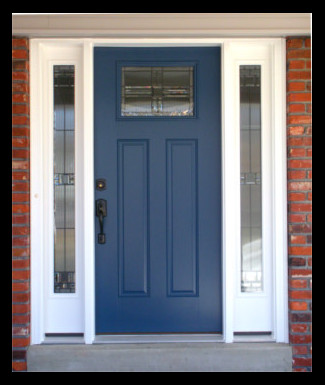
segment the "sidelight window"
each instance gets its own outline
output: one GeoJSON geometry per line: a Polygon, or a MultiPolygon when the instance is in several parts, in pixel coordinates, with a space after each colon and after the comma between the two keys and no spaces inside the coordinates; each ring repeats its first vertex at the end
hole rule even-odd
{"type": "Polygon", "coordinates": [[[75,150],[74,140],[75,134],[74,129],[75,123],[74,100],[74,72],[75,70],[73,65],[55,65],[53,70],[54,80],[54,191],[54,293],[75,293],[75,158],[74,154],[75,150]]]}
{"type": "Polygon", "coordinates": [[[241,189],[240,187],[241,201],[241,292],[257,292],[262,291],[263,286],[262,267],[263,260],[262,255],[262,199],[261,158],[261,70],[260,66],[248,65],[242,65],[240,68],[240,176],[241,189]]]}

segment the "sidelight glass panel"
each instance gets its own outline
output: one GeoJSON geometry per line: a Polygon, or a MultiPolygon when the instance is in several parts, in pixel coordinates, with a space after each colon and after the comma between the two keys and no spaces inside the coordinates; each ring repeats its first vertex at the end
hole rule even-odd
{"type": "Polygon", "coordinates": [[[74,122],[75,118],[74,105],[74,87],[75,83],[74,79],[75,69],[73,65],[55,65],[53,70],[54,88],[54,199],[54,293],[75,293],[75,191],[74,178],[75,167],[74,122]]]}
{"type": "Polygon", "coordinates": [[[166,66],[164,67],[122,67],[121,76],[121,116],[127,117],[156,116],[194,116],[193,87],[193,66],[185,67],[178,67],[166,66]]]}
{"type": "Polygon", "coordinates": [[[262,237],[262,188],[261,173],[261,67],[252,65],[244,65],[240,67],[240,149],[241,217],[241,292],[259,292],[263,290],[263,272],[262,237]]]}

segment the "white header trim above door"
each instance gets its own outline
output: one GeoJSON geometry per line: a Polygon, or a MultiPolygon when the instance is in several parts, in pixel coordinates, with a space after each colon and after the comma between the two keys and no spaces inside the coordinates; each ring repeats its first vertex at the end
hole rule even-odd
{"type": "Polygon", "coordinates": [[[276,37],[311,34],[311,13],[305,13],[126,13],[114,14],[110,13],[60,14],[12,14],[12,33],[32,37],[127,37],[177,37],[181,38],[188,37],[199,37],[203,38],[210,37],[276,37]]]}

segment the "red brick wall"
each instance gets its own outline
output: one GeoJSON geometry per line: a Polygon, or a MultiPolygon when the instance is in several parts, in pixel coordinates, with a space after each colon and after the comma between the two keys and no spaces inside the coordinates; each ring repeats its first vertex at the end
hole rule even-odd
{"type": "MultiPolygon", "coordinates": [[[[311,259],[312,231],[311,226],[312,180],[311,157],[312,153],[311,108],[310,37],[287,37],[287,129],[288,151],[288,220],[289,272],[289,324],[290,342],[293,348],[293,371],[311,371],[311,259]]],[[[14,37],[12,41],[12,157],[12,226],[13,302],[13,371],[26,370],[26,352],[30,339],[30,276],[29,271],[30,255],[29,242],[30,236],[29,209],[29,63],[28,39],[14,37]]]]}
{"type": "Polygon", "coordinates": [[[29,211],[30,213],[29,192],[29,98],[29,43],[27,38],[17,38],[13,37],[12,42],[12,266],[13,270],[12,275],[12,317],[13,333],[12,344],[13,348],[12,361],[12,367],[13,371],[17,371],[26,370],[26,350],[30,341],[30,276],[29,272],[30,260],[30,251],[29,246],[30,234],[29,211]]]}
{"type": "Polygon", "coordinates": [[[311,42],[309,37],[288,37],[287,42],[287,135],[288,157],[287,161],[288,169],[288,228],[289,294],[289,326],[290,340],[293,350],[293,371],[311,371],[311,326],[311,317],[312,253],[312,145],[311,112],[311,42]]]}

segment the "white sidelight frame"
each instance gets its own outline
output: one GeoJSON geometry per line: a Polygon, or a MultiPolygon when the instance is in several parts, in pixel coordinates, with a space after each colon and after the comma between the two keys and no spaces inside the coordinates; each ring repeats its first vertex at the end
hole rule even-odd
{"type": "MultiPolygon", "coordinates": [[[[89,345],[95,342],[95,241],[94,190],[93,81],[93,47],[98,46],[156,47],[169,46],[220,46],[222,53],[222,205],[222,226],[223,254],[222,258],[223,280],[223,332],[222,341],[229,343],[234,342],[234,329],[236,309],[236,271],[240,250],[239,191],[239,142],[237,102],[235,96],[236,88],[233,67],[241,52],[249,47],[252,53],[262,46],[268,54],[268,68],[271,84],[268,103],[271,117],[269,150],[270,160],[270,179],[268,195],[271,203],[269,216],[271,237],[270,242],[272,270],[270,278],[272,282],[272,316],[273,332],[272,339],[277,342],[288,343],[287,274],[286,162],[285,79],[285,40],[281,38],[236,39],[230,38],[99,38],[53,39],[38,38],[30,40],[31,118],[31,309],[31,344],[42,344],[45,339],[45,320],[46,296],[44,285],[47,278],[44,268],[44,257],[49,251],[49,244],[46,231],[49,227],[48,208],[47,204],[49,200],[48,187],[51,182],[46,163],[46,143],[49,127],[45,93],[47,89],[48,79],[44,78],[43,70],[53,58],[54,52],[66,49],[81,53],[76,60],[81,71],[81,93],[78,98],[78,116],[80,125],[76,132],[76,163],[81,192],[76,201],[76,210],[81,213],[76,229],[79,245],[78,257],[82,265],[83,299],[83,322],[84,342],[89,345]]],[[[124,337],[124,342],[132,341],[124,337]]]]}
{"type": "MultiPolygon", "coordinates": [[[[31,282],[40,281],[39,289],[34,289],[34,294],[40,296],[40,305],[43,310],[43,316],[39,323],[47,333],[60,333],[63,329],[67,333],[79,333],[84,331],[84,272],[83,231],[82,227],[83,219],[83,210],[75,210],[75,221],[76,225],[75,240],[75,269],[76,289],[75,293],[54,293],[54,223],[53,206],[54,200],[53,177],[53,92],[53,71],[54,65],[73,65],[75,69],[75,204],[78,208],[83,200],[83,166],[82,161],[83,145],[83,120],[82,116],[83,104],[83,84],[82,47],[57,46],[49,47],[40,44],[37,48],[39,55],[39,62],[31,61],[36,71],[33,75],[36,82],[40,85],[37,89],[31,85],[31,99],[40,98],[38,106],[38,119],[34,119],[37,114],[33,114],[31,122],[33,129],[31,133],[31,184],[31,202],[36,202],[31,207],[31,223],[36,223],[36,229],[31,231],[32,238],[31,249],[33,249],[31,282]],[[36,253],[40,253],[45,257],[35,259],[36,253]],[[38,202],[40,206],[41,212],[37,212],[38,202]],[[34,182],[40,180],[40,185],[34,182]],[[33,192],[36,187],[37,192],[33,192]]],[[[35,107],[31,105],[31,110],[35,107]]]]}
{"type": "Polygon", "coordinates": [[[227,302],[232,304],[231,310],[227,309],[228,321],[233,327],[226,339],[234,340],[233,331],[272,331],[271,340],[288,342],[287,309],[287,246],[286,235],[287,231],[286,194],[286,157],[285,86],[286,72],[284,39],[248,40],[227,41],[224,45],[225,60],[224,75],[225,82],[224,107],[224,117],[226,121],[224,127],[224,190],[225,204],[224,219],[225,223],[224,232],[226,251],[225,263],[226,287],[227,302]],[[240,265],[241,253],[240,230],[240,96],[239,70],[241,65],[261,65],[261,117],[262,133],[261,137],[262,185],[262,229],[264,290],[260,293],[240,293],[240,265]]]}

